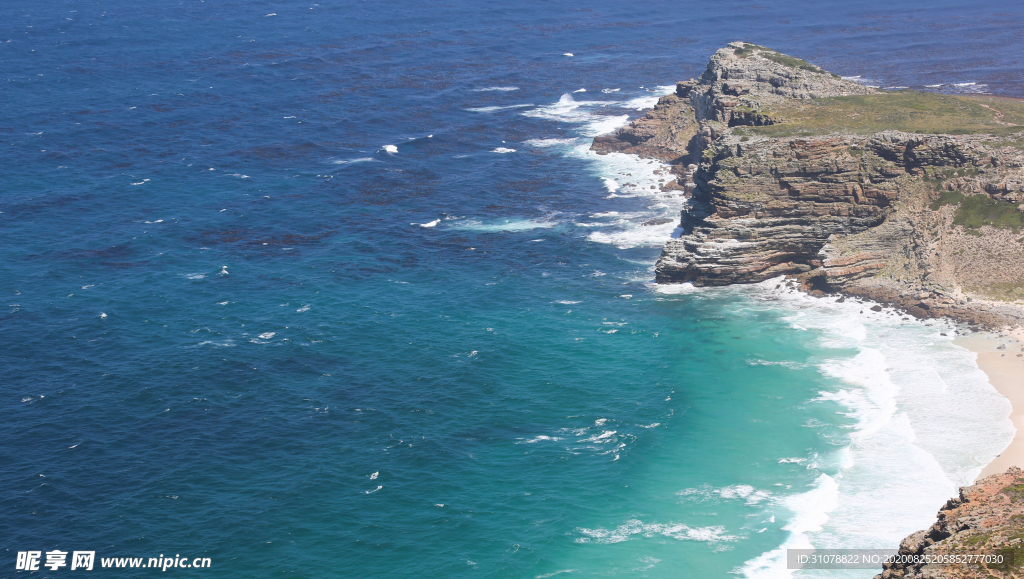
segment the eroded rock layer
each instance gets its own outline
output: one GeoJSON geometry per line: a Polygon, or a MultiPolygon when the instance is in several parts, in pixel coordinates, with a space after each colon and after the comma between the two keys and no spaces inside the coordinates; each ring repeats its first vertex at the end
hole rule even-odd
{"type": "Polygon", "coordinates": [[[734,42],[714,54],[700,79],[678,82],[674,94],[662,97],[656,106],[643,117],[609,135],[595,137],[592,149],[599,153],[620,152],[673,162],[697,162],[701,151],[725,128],[731,126],[772,124],[778,120],[763,111],[768,107],[788,99],[807,99],[875,93],[873,89],[841,78],[807,63],[749,43],[734,42]]]}
{"type": "Polygon", "coordinates": [[[1024,567],[1024,472],[1013,466],[1006,473],[989,476],[961,489],[959,497],[950,500],[938,511],[937,522],[928,529],[916,532],[901,541],[898,560],[911,562],[887,565],[874,579],[999,579],[1020,577],[1024,567]],[[926,562],[943,560],[943,555],[990,555],[988,560],[969,559],[967,563],[943,564],[926,562]]]}
{"type": "Polygon", "coordinates": [[[686,196],[692,196],[681,216],[682,236],[668,241],[656,267],[657,282],[707,286],[757,282],[781,275],[796,276],[810,292],[845,292],[901,306],[918,317],[947,316],[994,326],[1024,322],[1024,150],[1024,125],[1018,131],[997,103],[971,102],[922,93],[885,93],[843,79],[806,62],[740,41],[716,52],[700,79],[682,82],[648,114],[611,135],[596,138],[592,147],[600,153],[625,152],[676,163],[675,174],[687,176],[686,196]],[[870,107],[913,97],[922,94],[944,110],[929,118],[918,104],[879,113],[870,107]],[[933,134],[885,129],[889,116],[902,122],[956,127],[958,134],[933,134]],[[879,131],[855,119],[875,115],[879,131]],[[834,129],[841,124],[859,127],[856,131],[834,129]],[[981,131],[990,125],[995,135],[981,131]]]}

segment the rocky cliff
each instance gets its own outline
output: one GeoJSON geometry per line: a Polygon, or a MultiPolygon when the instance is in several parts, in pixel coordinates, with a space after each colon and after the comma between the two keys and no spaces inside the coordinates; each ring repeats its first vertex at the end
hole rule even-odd
{"type": "Polygon", "coordinates": [[[691,198],[681,216],[681,236],[668,241],[655,269],[658,283],[686,282],[701,286],[756,282],[782,275],[795,276],[808,291],[853,294],[900,306],[917,317],[948,316],[991,326],[1022,325],[1024,310],[1024,101],[904,91],[880,91],[841,78],[808,63],[760,46],[738,42],[716,52],[700,79],[682,82],[649,113],[611,135],[595,138],[593,147],[598,153],[623,152],[669,161],[691,198]]]}
{"type": "Polygon", "coordinates": [[[962,488],[958,498],[950,499],[939,511],[936,523],[929,528],[910,535],[901,542],[899,552],[903,560],[935,560],[944,554],[993,554],[1002,556],[1002,563],[932,564],[888,564],[875,579],[998,579],[1020,577],[1024,568],[1024,472],[1014,466],[1006,472],[981,479],[971,486],[962,488]]]}

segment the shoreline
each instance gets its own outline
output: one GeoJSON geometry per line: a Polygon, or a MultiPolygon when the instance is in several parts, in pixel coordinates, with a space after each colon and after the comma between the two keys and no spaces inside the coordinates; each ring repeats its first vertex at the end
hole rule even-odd
{"type": "Polygon", "coordinates": [[[1007,447],[982,469],[975,481],[991,475],[1004,473],[1011,466],[1024,467],[1024,354],[1024,349],[1017,332],[1005,333],[980,332],[956,338],[953,343],[977,353],[976,364],[987,376],[993,387],[1010,401],[1012,408],[1009,418],[1016,430],[1013,438],[1007,447]]]}

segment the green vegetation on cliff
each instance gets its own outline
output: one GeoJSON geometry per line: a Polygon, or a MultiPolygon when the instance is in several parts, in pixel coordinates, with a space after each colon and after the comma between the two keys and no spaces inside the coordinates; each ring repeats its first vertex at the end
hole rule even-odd
{"type": "Polygon", "coordinates": [[[954,224],[962,226],[967,229],[979,229],[984,225],[990,225],[998,228],[1011,229],[1018,233],[1024,225],[1024,216],[1014,204],[1004,201],[993,199],[985,195],[973,195],[965,198],[957,209],[954,219],[954,224]]]}
{"type": "Polygon", "coordinates": [[[779,120],[778,124],[754,127],[745,127],[741,130],[756,135],[775,137],[807,136],[839,132],[859,134],[870,134],[885,130],[895,130],[924,134],[978,134],[1009,135],[1024,130],[1024,100],[974,95],[952,95],[918,91],[903,90],[875,94],[788,101],[761,112],[779,120]]]}
{"type": "Polygon", "coordinates": [[[817,66],[811,64],[805,60],[786,55],[766,47],[749,43],[745,43],[743,47],[735,49],[734,54],[741,58],[745,58],[756,53],[767,59],[787,67],[799,69],[824,74],[829,74],[835,78],[840,78],[840,76],[826,71],[817,66]]]}
{"type": "Polygon", "coordinates": [[[993,299],[1009,302],[1024,300],[1024,283],[1006,282],[1001,283],[997,283],[981,288],[967,288],[987,297],[993,299]]]}
{"type": "Polygon", "coordinates": [[[931,203],[930,208],[936,210],[945,205],[958,205],[954,217],[954,224],[969,230],[978,230],[984,225],[1013,230],[1018,233],[1024,226],[1024,214],[1012,203],[991,198],[986,195],[979,195],[965,196],[959,191],[942,191],[939,198],[931,203]]]}

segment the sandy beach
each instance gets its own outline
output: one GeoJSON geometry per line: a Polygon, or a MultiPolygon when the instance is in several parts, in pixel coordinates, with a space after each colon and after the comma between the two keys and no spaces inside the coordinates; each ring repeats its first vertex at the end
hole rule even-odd
{"type": "Polygon", "coordinates": [[[1014,438],[1009,445],[990,463],[983,469],[978,478],[1004,472],[1011,466],[1024,467],[1024,353],[1021,342],[1007,336],[994,333],[978,333],[957,338],[954,343],[978,353],[977,361],[979,368],[987,374],[990,382],[998,391],[1009,399],[1013,407],[1010,417],[1016,430],[1014,438]]]}

